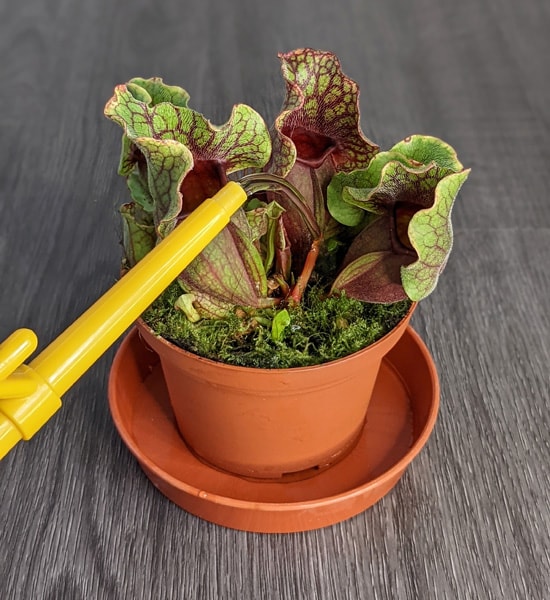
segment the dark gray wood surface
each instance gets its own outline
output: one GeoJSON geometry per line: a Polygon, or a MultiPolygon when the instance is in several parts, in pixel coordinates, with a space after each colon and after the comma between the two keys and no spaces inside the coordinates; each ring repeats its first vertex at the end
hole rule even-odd
{"type": "Polygon", "coordinates": [[[249,102],[270,121],[277,113],[283,95],[276,52],[306,46],[336,51],[346,72],[360,83],[364,132],[386,148],[409,133],[430,133],[450,141],[472,173],[455,208],[456,247],[437,291],[418,308],[413,323],[433,353],[441,378],[441,413],[432,438],[395,489],[376,506],[347,522],[310,533],[283,535],[247,534],[212,525],[183,512],[154,489],[118,437],[107,411],[106,385],[113,349],[64,397],[64,407],[32,441],[20,444],[0,463],[0,598],[33,600],[230,598],[271,599],[544,599],[550,586],[549,540],[550,202],[549,169],[550,107],[550,4],[545,0],[435,0],[376,2],[368,0],[254,2],[250,0],[151,1],[1,0],[0,5],[0,340],[17,327],[33,327],[44,347],[117,279],[120,251],[117,206],[127,198],[124,182],[116,175],[120,131],[101,114],[114,85],[135,76],[160,76],[189,90],[194,105],[217,122],[224,122],[234,102],[249,102]]]}

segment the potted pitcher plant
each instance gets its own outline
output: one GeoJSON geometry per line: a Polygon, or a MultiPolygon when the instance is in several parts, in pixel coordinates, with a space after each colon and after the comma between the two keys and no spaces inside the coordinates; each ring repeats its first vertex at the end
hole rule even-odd
{"type": "Polygon", "coordinates": [[[188,92],[157,79],[135,78],[116,88],[104,114],[123,128],[120,174],[126,179],[131,200],[122,206],[124,268],[131,268],[205,200],[234,178],[248,191],[248,202],[142,317],[138,325],[143,342],[158,354],[181,437],[197,457],[218,469],[244,477],[277,481],[287,477],[307,477],[337,463],[351,451],[361,432],[381,362],[403,335],[417,303],[433,291],[452,247],[451,211],[456,197],[468,175],[450,145],[434,137],[413,134],[383,151],[361,131],[357,84],[344,74],[334,53],[302,48],[280,56],[286,93],[282,109],[270,127],[252,107],[236,104],[227,122],[218,127],[190,106],[188,92]]]}

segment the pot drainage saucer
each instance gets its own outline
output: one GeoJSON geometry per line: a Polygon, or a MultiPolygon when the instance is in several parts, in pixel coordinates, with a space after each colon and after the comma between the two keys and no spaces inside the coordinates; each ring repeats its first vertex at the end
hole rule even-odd
{"type": "Polygon", "coordinates": [[[179,435],[171,409],[161,369],[156,354],[145,347],[134,329],[124,340],[115,357],[109,383],[109,398],[111,413],[120,435],[154,485],[171,500],[192,514],[226,527],[255,532],[290,532],[312,530],[333,524],[351,517],[370,507],[393,488],[409,464],[426,443],[435,423],[439,402],[439,388],[436,370],[431,355],[418,335],[409,327],[401,339],[383,361],[370,404],[364,429],[356,446],[343,460],[313,477],[297,481],[279,482],[249,480],[220,471],[201,462],[188,448],[179,435]]]}

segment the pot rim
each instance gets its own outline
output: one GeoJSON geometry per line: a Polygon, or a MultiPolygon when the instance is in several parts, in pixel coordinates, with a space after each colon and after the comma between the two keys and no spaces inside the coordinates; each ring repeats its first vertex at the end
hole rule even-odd
{"type": "Polygon", "coordinates": [[[413,314],[418,305],[418,302],[413,301],[408,311],[402,319],[387,333],[375,342],[353,353],[337,359],[318,364],[300,367],[276,368],[250,367],[229,364],[204,357],[182,348],[176,345],[154,332],[140,316],[136,322],[139,330],[143,330],[157,341],[173,352],[181,354],[187,357],[191,357],[203,363],[215,366],[221,369],[235,370],[276,373],[286,373],[293,372],[297,373],[305,371],[311,372],[313,370],[344,363],[360,355],[373,352],[374,354],[394,334],[396,329],[401,328],[405,331],[413,314]]]}

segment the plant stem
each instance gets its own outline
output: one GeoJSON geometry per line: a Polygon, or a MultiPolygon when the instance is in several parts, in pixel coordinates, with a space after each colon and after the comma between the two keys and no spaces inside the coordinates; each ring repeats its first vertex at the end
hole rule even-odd
{"type": "Polygon", "coordinates": [[[294,303],[298,304],[301,300],[304,292],[314,269],[319,255],[322,239],[315,239],[312,243],[311,247],[307,255],[302,271],[298,277],[296,282],[291,291],[287,299],[290,303],[294,303]]]}

